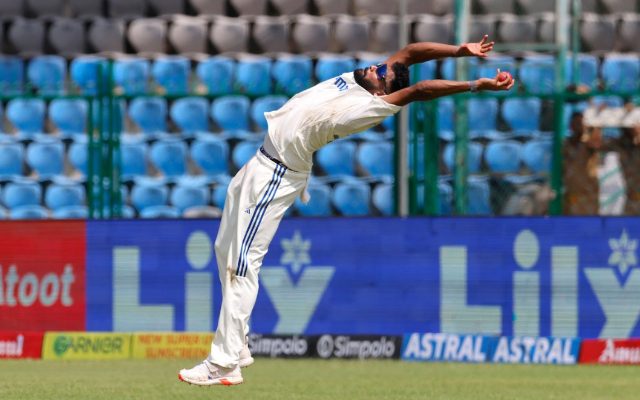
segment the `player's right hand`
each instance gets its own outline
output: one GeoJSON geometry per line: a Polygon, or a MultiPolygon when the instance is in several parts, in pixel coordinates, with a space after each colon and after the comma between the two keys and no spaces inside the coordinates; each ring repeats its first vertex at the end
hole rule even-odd
{"type": "Polygon", "coordinates": [[[500,74],[499,70],[494,78],[480,78],[478,81],[478,87],[480,90],[499,91],[505,91],[511,89],[515,83],[515,79],[509,74],[508,79],[499,80],[500,74]]]}

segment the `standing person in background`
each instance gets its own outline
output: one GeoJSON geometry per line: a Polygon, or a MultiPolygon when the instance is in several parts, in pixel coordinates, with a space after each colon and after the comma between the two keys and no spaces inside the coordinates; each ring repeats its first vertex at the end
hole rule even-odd
{"type": "Polygon", "coordinates": [[[611,147],[613,150],[618,152],[626,186],[626,202],[624,212],[627,215],[640,215],[640,125],[623,128],[621,137],[615,140],[611,147]]]}
{"type": "Polygon", "coordinates": [[[500,74],[494,78],[483,78],[472,81],[429,80],[410,85],[408,67],[414,64],[445,57],[486,56],[494,47],[485,35],[481,41],[457,46],[426,42],[410,44],[380,64],[346,73],[318,84],[294,96],[281,109],[265,114],[268,124],[268,132],[263,145],[256,154],[236,175],[230,183],[215,247],[223,298],[217,329],[209,357],[191,369],[184,369],[179,372],[179,380],[198,385],[232,385],[244,382],[239,367],[249,365],[253,360],[247,346],[248,322],[258,294],[258,274],[269,245],[285,212],[298,196],[307,197],[305,188],[312,168],[313,153],[330,142],[373,127],[414,101],[425,101],[457,93],[485,90],[508,90],[515,84],[510,75],[500,74]]]}
{"type": "Polygon", "coordinates": [[[563,148],[563,182],[564,186],[563,211],[564,215],[598,215],[599,209],[599,190],[598,175],[599,151],[602,146],[602,134],[601,129],[592,127],[586,128],[583,123],[583,114],[575,111],[571,116],[570,122],[571,136],[564,141],[563,148]]]}

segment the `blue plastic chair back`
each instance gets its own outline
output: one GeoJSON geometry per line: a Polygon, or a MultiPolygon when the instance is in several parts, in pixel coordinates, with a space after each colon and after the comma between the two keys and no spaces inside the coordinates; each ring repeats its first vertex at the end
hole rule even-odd
{"type": "Polygon", "coordinates": [[[229,147],[226,141],[216,137],[199,135],[193,143],[190,150],[193,161],[208,175],[228,174],[229,147]]]}
{"type": "Polygon", "coordinates": [[[196,206],[205,206],[208,202],[208,192],[206,186],[181,185],[177,185],[173,190],[171,194],[171,204],[177,208],[181,213],[188,208],[196,206]]]}
{"type": "Polygon", "coordinates": [[[411,75],[411,80],[412,84],[414,84],[421,80],[431,80],[436,78],[437,70],[437,60],[431,60],[423,63],[416,64],[416,73],[411,75]]]}
{"type": "Polygon", "coordinates": [[[485,177],[472,177],[474,176],[468,178],[467,193],[467,214],[472,215],[488,215],[492,213],[490,202],[490,190],[487,178],[485,177]]]}
{"type": "Polygon", "coordinates": [[[156,97],[139,97],[132,100],[129,106],[128,114],[131,119],[139,128],[143,133],[154,133],[167,131],[166,117],[167,115],[167,103],[164,98],[156,97]]]}
{"type": "Polygon", "coordinates": [[[158,206],[167,204],[168,196],[168,188],[162,183],[156,183],[147,182],[143,183],[138,183],[134,184],[131,194],[131,201],[133,206],[140,212],[149,207],[158,206]]]}
{"type": "Polygon", "coordinates": [[[333,176],[346,175],[354,176],[355,172],[355,157],[356,145],[352,142],[343,140],[339,140],[331,143],[319,149],[316,153],[316,159],[319,165],[327,175],[333,176]]]}
{"type": "Polygon", "coordinates": [[[496,130],[498,111],[498,100],[494,98],[471,98],[468,102],[468,119],[469,129],[478,130],[496,130]]]}
{"type": "Polygon", "coordinates": [[[271,71],[272,67],[271,60],[265,57],[255,57],[255,58],[240,60],[237,65],[236,71],[235,82],[236,89],[241,92],[253,96],[260,96],[270,94],[272,90],[271,71]]]}
{"type": "Polygon", "coordinates": [[[186,174],[186,160],[187,150],[186,145],[182,140],[169,139],[165,140],[160,140],[151,145],[150,158],[152,162],[165,176],[172,177],[186,174]]]}
{"type": "MultiPolygon", "coordinates": [[[[441,72],[444,79],[449,80],[456,80],[456,62],[455,58],[446,58],[442,63],[441,68],[441,72]]],[[[468,79],[478,79],[478,73],[479,61],[475,58],[467,58],[468,66],[468,79]]]]}
{"type": "Polygon", "coordinates": [[[23,147],[20,143],[12,142],[0,142],[0,177],[7,178],[16,175],[21,175],[22,173],[24,157],[24,152],[23,147]]]}
{"type": "Polygon", "coordinates": [[[212,202],[217,208],[223,209],[225,204],[228,187],[228,182],[224,183],[221,183],[215,186],[212,192],[212,202]]]}
{"type": "Polygon", "coordinates": [[[232,95],[230,96],[223,96],[213,101],[211,109],[211,116],[218,126],[224,130],[249,130],[249,111],[251,103],[248,97],[240,95],[232,95]]]}
{"type": "Polygon", "coordinates": [[[209,131],[209,102],[205,98],[195,97],[189,97],[176,100],[171,107],[170,114],[173,121],[179,128],[183,132],[209,131]]]}
{"type": "Polygon", "coordinates": [[[0,92],[6,95],[15,95],[23,93],[24,77],[24,64],[21,58],[14,56],[0,56],[0,92]]]}
{"type": "Polygon", "coordinates": [[[607,89],[619,92],[637,92],[640,88],[640,60],[635,56],[610,56],[604,59],[602,66],[602,76],[607,89]]]}
{"type": "Polygon", "coordinates": [[[233,84],[234,78],[235,62],[230,58],[222,56],[215,56],[199,62],[196,68],[196,73],[199,79],[205,84],[208,89],[209,94],[214,95],[223,95],[233,93],[233,84]]]}
{"type": "Polygon", "coordinates": [[[311,86],[312,78],[312,60],[307,56],[299,55],[282,57],[273,62],[272,75],[278,89],[290,96],[292,96],[306,89],[311,86]]]}
{"type": "Polygon", "coordinates": [[[264,113],[276,110],[280,108],[288,101],[288,97],[277,95],[263,96],[253,101],[250,112],[252,120],[260,130],[267,130],[268,126],[264,113]]]}
{"type": "Polygon", "coordinates": [[[173,218],[180,218],[180,212],[177,208],[169,206],[163,205],[158,206],[154,206],[148,207],[140,211],[140,217],[144,219],[150,219],[173,218]]]}
{"type": "Polygon", "coordinates": [[[485,155],[485,162],[491,171],[497,173],[516,173],[520,168],[520,163],[521,143],[511,140],[497,140],[489,143],[486,148],[484,155],[485,155]]]}
{"type": "MultiPolygon", "coordinates": [[[[592,89],[594,89],[598,82],[598,78],[599,62],[596,56],[582,53],[578,55],[578,83],[587,86],[592,89]]],[[[566,58],[565,69],[565,77],[567,82],[572,82],[573,76],[572,60],[573,56],[571,56],[566,58]]]]}
{"type": "Polygon", "coordinates": [[[27,75],[29,80],[38,90],[40,94],[47,95],[63,94],[65,90],[64,84],[66,76],[66,62],[63,57],[55,55],[47,55],[45,56],[36,56],[30,61],[27,70],[27,75]]]}
{"type": "Polygon", "coordinates": [[[355,70],[356,66],[355,60],[351,57],[339,55],[331,55],[329,56],[320,56],[316,64],[315,71],[316,79],[321,82],[330,79],[334,78],[346,72],[350,72],[355,70]]]}
{"type": "Polygon", "coordinates": [[[394,210],[395,206],[393,184],[387,183],[381,183],[376,186],[373,191],[372,196],[372,202],[374,206],[382,215],[389,216],[394,214],[394,210]]]}
{"type": "Polygon", "coordinates": [[[107,90],[108,75],[107,62],[104,57],[94,56],[80,56],[74,59],[73,59],[70,65],[70,75],[73,82],[80,88],[82,93],[90,95],[94,95],[98,93],[98,77],[99,73],[102,75],[102,80],[103,90],[107,90]],[[99,72],[99,65],[101,69],[99,72]]]}
{"type": "Polygon", "coordinates": [[[24,206],[35,205],[39,205],[41,198],[41,188],[38,183],[20,180],[21,181],[11,182],[7,183],[2,193],[4,205],[11,209],[24,206]]]}
{"type": "Polygon", "coordinates": [[[129,179],[137,175],[145,175],[147,171],[146,160],[147,146],[145,142],[134,143],[122,143],[120,147],[121,161],[121,172],[123,179],[129,179]]]}
{"type": "Polygon", "coordinates": [[[520,66],[519,77],[521,82],[529,92],[536,94],[550,94],[554,92],[555,78],[555,62],[553,58],[549,56],[532,56],[524,59],[520,66]]]}
{"type": "Polygon", "coordinates": [[[542,103],[540,99],[531,97],[532,98],[513,98],[505,99],[502,106],[501,113],[503,118],[511,128],[513,130],[524,130],[535,131],[539,129],[542,103]]]}
{"type": "Polygon", "coordinates": [[[259,140],[246,140],[237,144],[234,148],[232,154],[232,160],[235,167],[239,169],[251,159],[262,145],[263,141],[259,140]]]}
{"type": "Polygon", "coordinates": [[[437,120],[438,132],[445,131],[452,132],[454,129],[454,103],[452,99],[448,98],[442,98],[438,99],[438,103],[437,114],[438,112],[437,120]]]}
{"type": "Polygon", "coordinates": [[[73,206],[58,208],[60,209],[53,210],[52,215],[53,219],[84,219],[88,218],[88,209],[86,206],[78,205],[77,206],[73,206]]]}
{"type": "Polygon", "coordinates": [[[57,210],[65,207],[78,206],[82,206],[85,201],[85,191],[82,185],[78,184],[59,184],[53,183],[47,187],[45,194],[45,205],[52,210],[57,210]]]}
{"type": "Polygon", "coordinates": [[[31,135],[38,132],[43,132],[46,108],[45,103],[42,99],[34,98],[16,98],[9,101],[6,110],[6,115],[9,120],[17,130],[26,135],[31,135]]]}
{"type": "Polygon", "coordinates": [[[39,205],[28,205],[26,206],[18,207],[10,211],[10,218],[16,220],[35,220],[48,219],[49,215],[48,211],[43,207],[39,205]]]}
{"type": "MultiPolygon", "coordinates": [[[[468,146],[467,153],[467,157],[468,173],[477,173],[480,169],[483,151],[483,146],[479,143],[474,142],[470,142],[468,146]]],[[[454,165],[455,147],[454,143],[450,143],[445,146],[443,153],[443,160],[450,172],[454,172],[454,165]]]]}
{"type": "Polygon", "coordinates": [[[68,154],[68,158],[72,166],[81,173],[86,176],[88,173],[88,161],[87,142],[86,138],[78,141],[77,137],[69,147],[68,154]]]}
{"type": "Polygon", "coordinates": [[[51,101],[48,112],[49,112],[49,118],[58,129],[64,136],[68,136],[70,134],[85,132],[85,127],[87,119],[87,112],[88,106],[86,101],[82,99],[67,99],[59,98],[51,101]]]}
{"type": "Polygon", "coordinates": [[[180,56],[168,56],[156,59],[152,68],[152,74],[155,82],[163,88],[168,95],[183,94],[188,93],[188,86],[190,71],[190,62],[186,57],[180,56]]]}
{"type": "Polygon", "coordinates": [[[47,178],[56,175],[62,175],[64,168],[64,146],[59,140],[51,138],[45,138],[47,139],[37,140],[31,143],[27,149],[26,160],[29,166],[36,171],[41,178],[47,178]]]}
{"type": "Polygon", "coordinates": [[[522,159],[526,166],[535,173],[549,173],[551,169],[552,151],[552,141],[547,139],[533,139],[524,144],[522,151],[522,159]]]}
{"type": "Polygon", "coordinates": [[[298,196],[295,201],[295,208],[298,213],[303,216],[328,216],[332,215],[331,202],[331,189],[327,184],[319,183],[310,183],[307,189],[310,196],[309,202],[305,205],[298,196]]]}
{"type": "Polygon", "coordinates": [[[357,162],[368,174],[375,177],[392,176],[394,171],[393,164],[393,144],[389,142],[367,142],[360,144],[360,145],[357,151],[357,162]]]}
{"type": "Polygon", "coordinates": [[[150,73],[150,65],[149,61],[141,58],[129,58],[115,61],[113,68],[114,81],[117,86],[121,87],[125,94],[143,94],[148,93],[150,73]]]}
{"type": "Polygon", "coordinates": [[[349,180],[336,184],[333,193],[332,200],[335,207],[343,216],[364,216],[370,213],[369,202],[370,204],[371,191],[368,185],[360,181],[349,180]]]}

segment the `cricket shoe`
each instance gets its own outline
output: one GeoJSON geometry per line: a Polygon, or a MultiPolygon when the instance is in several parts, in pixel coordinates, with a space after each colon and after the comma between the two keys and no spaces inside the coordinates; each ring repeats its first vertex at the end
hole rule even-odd
{"type": "Polygon", "coordinates": [[[243,383],[243,380],[239,366],[232,368],[223,368],[206,360],[190,369],[183,369],[179,371],[178,378],[182,381],[191,384],[204,386],[219,385],[231,386],[243,383]]]}
{"type": "Polygon", "coordinates": [[[245,368],[253,364],[254,363],[254,359],[251,354],[250,350],[248,346],[248,340],[245,340],[244,346],[242,350],[240,351],[239,356],[239,365],[241,368],[245,368]]]}

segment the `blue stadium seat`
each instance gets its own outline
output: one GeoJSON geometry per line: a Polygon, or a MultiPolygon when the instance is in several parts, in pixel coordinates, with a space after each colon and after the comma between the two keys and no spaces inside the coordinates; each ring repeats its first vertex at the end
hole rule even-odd
{"type": "Polygon", "coordinates": [[[454,104],[453,99],[449,98],[443,98],[436,100],[438,101],[437,116],[437,124],[438,134],[441,139],[449,141],[453,139],[454,126],[454,104]]]}
{"type": "Polygon", "coordinates": [[[130,140],[124,139],[124,135],[120,147],[121,173],[123,180],[127,181],[138,175],[145,175],[147,172],[147,152],[148,150],[146,142],[142,140],[130,140]]]}
{"type": "Polygon", "coordinates": [[[618,96],[611,95],[607,96],[595,96],[590,99],[591,106],[597,107],[604,106],[614,108],[624,107],[624,99],[618,96]]]}
{"type": "Polygon", "coordinates": [[[187,93],[191,67],[189,59],[183,56],[164,56],[156,59],[152,68],[152,74],[155,81],[158,85],[164,89],[165,93],[171,95],[187,93]]]}
{"type": "MultiPolygon", "coordinates": [[[[456,62],[455,58],[447,58],[442,62],[441,69],[441,73],[444,79],[451,80],[456,80],[456,62]]],[[[468,58],[467,61],[468,65],[467,76],[468,79],[478,79],[478,71],[479,61],[475,58],[468,58]]]]}
{"type": "MultiPolygon", "coordinates": [[[[580,84],[585,85],[592,89],[596,87],[598,80],[599,61],[596,56],[588,54],[580,53],[577,58],[578,62],[578,78],[577,82],[580,84]]],[[[567,82],[571,82],[573,75],[572,60],[574,55],[567,57],[565,65],[565,77],[567,82]]]]}
{"type": "Polygon", "coordinates": [[[0,220],[4,220],[8,218],[9,214],[7,210],[1,207],[0,208],[0,220]]]}
{"type": "Polygon", "coordinates": [[[452,215],[453,194],[453,190],[450,184],[443,179],[439,179],[437,184],[438,190],[438,200],[439,198],[438,207],[438,215],[452,215]]]}
{"type": "Polygon", "coordinates": [[[317,80],[321,82],[330,79],[337,77],[343,73],[355,70],[356,64],[355,60],[349,56],[338,54],[327,54],[319,57],[315,69],[315,75],[317,80]]]}
{"type": "Polygon", "coordinates": [[[98,94],[98,75],[101,74],[103,82],[103,90],[106,90],[107,76],[107,65],[106,58],[92,55],[86,55],[84,56],[78,56],[71,61],[70,68],[70,75],[72,80],[81,90],[82,94],[93,95],[98,94]]]}
{"type": "Polygon", "coordinates": [[[384,141],[386,142],[365,142],[360,145],[357,150],[356,159],[358,163],[370,176],[377,177],[392,176],[394,171],[393,161],[394,147],[392,143],[384,141]]]}
{"type": "Polygon", "coordinates": [[[307,188],[310,198],[308,203],[304,204],[298,196],[295,201],[294,206],[299,215],[304,216],[328,216],[332,215],[331,202],[331,188],[326,184],[319,182],[310,182],[307,188]]]}
{"type": "Polygon", "coordinates": [[[488,215],[492,213],[490,202],[490,190],[488,180],[486,176],[469,176],[467,183],[467,214],[472,215],[488,215]]]}
{"type": "Polygon", "coordinates": [[[144,209],[140,212],[140,217],[146,219],[172,218],[180,218],[180,213],[178,209],[174,207],[162,205],[160,206],[156,206],[148,207],[144,209]]]}
{"type": "Polygon", "coordinates": [[[534,56],[529,56],[524,59],[520,66],[519,75],[521,82],[529,92],[536,94],[550,94],[554,92],[555,78],[555,62],[552,56],[542,55],[538,55],[534,56]]]}
{"type": "Polygon", "coordinates": [[[87,120],[87,110],[88,106],[86,101],[82,99],[72,99],[58,98],[51,101],[48,111],[49,118],[60,132],[62,136],[67,137],[72,136],[73,134],[85,132],[85,127],[87,120]]]}
{"type": "Polygon", "coordinates": [[[484,153],[485,161],[491,172],[498,173],[516,173],[520,168],[520,155],[522,148],[521,144],[519,142],[512,140],[496,140],[488,143],[484,153]]]}
{"type": "MultiPolygon", "coordinates": [[[[482,159],[483,147],[480,143],[474,142],[470,142],[468,146],[467,156],[468,172],[471,173],[477,173],[480,169],[481,161],[482,159]]],[[[448,143],[445,147],[443,153],[443,160],[449,171],[452,172],[454,171],[454,165],[455,147],[454,143],[448,143]]]]}
{"type": "Polygon", "coordinates": [[[1,55],[0,58],[0,91],[6,95],[16,95],[22,93],[24,81],[24,64],[21,58],[14,56],[1,55]]]}
{"type": "Polygon", "coordinates": [[[88,175],[88,161],[87,140],[86,136],[82,135],[75,135],[73,143],[69,146],[68,155],[68,159],[71,165],[84,176],[88,175]]]}
{"type": "Polygon", "coordinates": [[[233,92],[233,86],[235,66],[235,61],[230,58],[222,56],[215,56],[199,62],[196,68],[196,73],[199,79],[205,84],[208,89],[209,94],[214,95],[225,95],[233,92]]]}
{"type": "Polygon", "coordinates": [[[82,206],[85,202],[85,190],[82,185],[69,183],[65,184],[54,182],[47,187],[45,194],[45,205],[54,211],[62,208],[74,206],[82,206]]]}
{"type": "Polygon", "coordinates": [[[132,121],[138,126],[140,130],[146,134],[154,134],[167,131],[166,117],[167,115],[167,103],[166,99],[158,97],[139,97],[132,100],[129,106],[128,114],[132,121]]]}
{"type": "Polygon", "coordinates": [[[264,113],[276,110],[283,106],[288,101],[287,97],[278,95],[270,95],[261,97],[253,101],[250,113],[253,123],[261,130],[267,130],[268,126],[264,113]]]}
{"type": "Polygon", "coordinates": [[[165,139],[159,140],[151,145],[150,155],[150,159],[157,169],[161,171],[166,177],[174,177],[186,174],[186,168],[187,146],[182,140],[173,138],[169,138],[165,139]]]}
{"type": "Polygon", "coordinates": [[[24,156],[24,152],[22,144],[9,140],[0,141],[0,180],[7,179],[17,175],[22,175],[24,156]]]}
{"type": "Polygon", "coordinates": [[[240,59],[237,64],[235,80],[236,89],[241,92],[253,96],[260,96],[270,94],[272,90],[271,72],[272,66],[271,60],[267,57],[255,56],[251,56],[253,57],[240,59]]]}
{"type": "Polygon", "coordinates": [[[19,136],[27,138],[31,137],[36,133],[44,131],[44,124],[46,109],[45,103],[42,99],[34,98],[15,98],[8,102],[6,110],[6,116],[18,132],[19,136]]]}
{"type": "Polygon", "coordinates": [[[337,183],[332,194],[332,200],[333,204],[340,214],[346,216],[364,216],[370,214],[370,204],[371,191],[369,185],[361,181],[351,179],[337,183]]]}
{"type": "Polygon", "coordinates": [[[213,189],[211,194],[212,202],[215,206],[221,209],[224,208],[227,192],[229,181],[221,182],[216,185],[213,189]]]}
{"type": "Polygon", "coordinates": [[[135,179],[131,194],[131,202],[135,209],[139,212],[149,207],[158,206],[167,204],[168,196],[168,190],[163,180],[142,177],[135,179]]]}
{"type": "Polygon", "coordinates": [[[537,131],[540,125],[540,121],[542,104],[541,100],[538,98],[529,97],[531,98],[513,98],[505,99],[502,105],[501,114],[504,119],[513,131],[537,131]]]}
{"type": "Polygon", "coordinates": [[[213,101],[211,108],[211,117],[222,130],[249,130],[249,111],[251,103],[248,97],[240,95],[222,96],[213,101]]]}
{"type": "Polygon", "coordinates": [[[470,130],[496,130],[498,111],[498,100],[494,98],[470,98],[467,105],[468,109],[468,126],[470,130]]]}
{"type": "Polygon", "coordinates": [[[62,175],[64,168],[64,147],[61,141],[52,137],[39,137],[28,146],[26,156],[27,163],[38,175],[42,179],[48,179],[55,175],[62,175]]]}
{"type": "Polygon", "coordinates": [[[150,75],[150,64],[148,60],[136,57],[131,57],[118,60],[115,61],[113,68],[113,77],[115,84],[121,88],[125,94],[144,94],[148,92],[148,83],[150,75]]]}
{"type": "Polygon", "coordinates": [[[84,219],[88,218],[88,207],[80,205],[75,205],[77,206],[73,206],[63,207],[52,211],[52,217],[55,219],[84,219]]]}
{"type": "Polygon", "coordinates": [[[199,131],[209,131],[209,103],[207,99],[199,97],[188,97],[176,100],[171,106],[170,115],[173,121],[183,133],[193,133],[199,131]]]}
{"type": "Polygon", "coordinates": [[[263,141],[261,140],[246,140],[237,144],[234,148],[232,152],[232,160],[235,167],[239,169],[251,159],[262,145],[263,141]]]}
{"type": "Polygon", "coordinates": [[[188,208],[198,206],[205,206],[209,201],[209,194],[206,185],[190,184],[177,184],[174,188],[171,194],[171,204],[178,209],[181,213],[188,208]]]}
{"type": "Polygon", "coordinates": [[[25,178],[18,178],[6,184],[2,193],[3,203],[7,208],[12,209],[24,206],[36,205],[40,205],[42,194],[41,186],[38,183],[25,178]]]}
{"type": "Polygon", "coordinates": [[[334,176],[348,175],[352,177],[355,173],[355,158],[356,144],[350,141],[338,140],[327,145],[319,149],[316,153],[316,159],[318,164],[327,175],[334,176]]]}
{"type": "Polygon", "coordinates": [[[549,173],[551,169],[552,153],[552,141],[547,139],[533,139],[524,144],[522,151],[522,160],[529,169],[535,173],[549,173]]]}
{"type": "Polygon", "coordinates": [[[10,210],[10,219],[19,220],[24,220],[31,219],[36,220],[49,218],[49,212],[43,207],[39,205],[29,205],[25,206],[17,207],[10,210]]]}
{"type": "Polygon", "coordinates": [[[44,56],[35,56],[29,63],[27,69],[27,76],[29,81],[38,91],[41,95],[54,95],[64,93],[65,89],[64,84],[66,76],[66,62],[63,57],[55,55],[48,55],[44,56]]]}
{"type": "Polygon", "coordinates": [[[111,128],[109,124],[113,123],[114,132],[122,132],[124,125],[124,121],[126,114],[126,104],[124,99],[113,101],[113,112],[110,112],[111,105],[109,99],[105,98],[101,103],[99,100],[94,100],[92,104],[93,120],[94,127],[99,128],[101,113],[102,111],[102,126],[104,131],[108,133],[111,128]]]}
{"type": "Polygon", "coordinates": [[[388,216],[393,215],[395,206],[393,184],[389,183],[379,183],[374,189],[372,195],[372,202],[375,208],[383,215],[388,216]]]}
{"type": "Polygon", "coordinates": [[[437,60],[432,60],[416,65],[416,73],[411,75],[411,79],[412,83],[416,83],[421,80],[431,80],[436,78],[437,70],[437,60]]]}
{"type": "Polygon", "coordinates": [[[197,135],[195,140],[191,146],[190,152],[192,160],[204,171],[204,173],[211,176],[223,174],[228,174],[229,147],[226,141],[212,134],[206,134],[202,133],[197,135]]]}
{"type": "Polygon", "coordinates": [[[606,57],[602,65],[602,77],[606,88],[613,91],[622,92],[637,92],[640,88],[640,61],[637,56],[623,55],[611,55],[606,57]]]}
{"type": "Polygon", "coordinates": [[[289,55],[280,57],[273,63],[272,76],[276,85],[276,89],[283,92],[287,95],[292,96],[306,89],[311,86],[312,78],[312,61],[310,57],[302,55],[289,55]]]}

